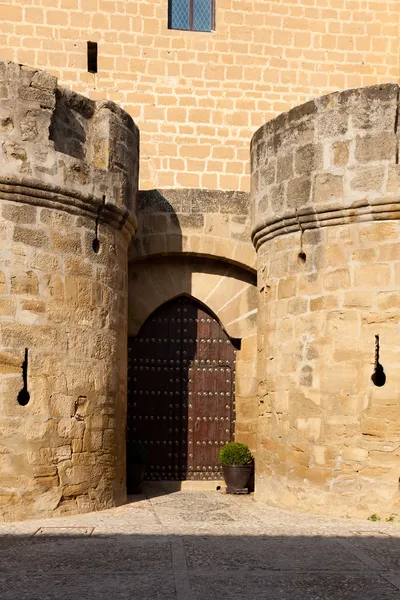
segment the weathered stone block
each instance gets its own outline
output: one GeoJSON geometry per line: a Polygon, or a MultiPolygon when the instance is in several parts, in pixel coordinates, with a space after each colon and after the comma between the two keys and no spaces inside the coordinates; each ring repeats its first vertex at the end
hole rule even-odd
{"type": "Polygon", "coordinates": [[[361,421],[361,433],[371,439],[384,439],[386,434],[387,424],[383,421],[378,419],[370,418],[363,418],[361,421]]]}
{"type": "Polygon", "coordinates": [[[260,182],[259,180],[259,185],[264,188],[276,182],[276,174],[277,162],[275,158],[269,160],[266,165],[261,168],[259,174],[260,182]]]}
{"type": "Polygon", "coordinates": [[[4,203],[2,209],[2,218],[8,221],[20,224],[33,224],[36,222],[37,214],[37,210],[35,206],[28,205],[24,204],[12,204],[4,203]]]}
{"type": "Polygon", "coordinates": [[[332,295],[330,296],[321,296],[310,299],[310,310],[312,311],[329,310],[333,310],[337,308],[339,303],[337,296],[332,295]]]}
{"type": "Polygon", "coordinates": [[[381,189],[384,181],[385,171],[383,166],[370,166],[372,167],[359,168],[353,172],[350,184],[351,189],[355,191],[366,192],[375,192],[381,189]]]}
{"type": "Polygon", "coordinates": [[[278,289],[278,299],[287,298],[291,297],[296,295],[297,283],[297,277],[292,277],[290,278],[284,279],[279,282],[278,289]]]}
{"type": "Polygon", "coordinates": [[[204,214],[194,214],[192,215],[179,215],[179,226],[184,230],[202,230],[204,226],[204,214]]]}
{"type": "Polygon", "coordinates": [[[332,144],[331,151],[331,156],[332,166],[343,167],[347,165],[349,161],[350,147],[350,141],[339,141],[332,144]]]}
{"type": "Polygon", "coordinates": [[[377,300],[378,308],[382,310],[400,309],[400,291],[398,292],[378,292],[377,296],[377,300]]]}
{"type": "Polygon", "coordinates": [[[305,313],[308,311],[308,306],[309,302],[308,299],[302,298],[293,298],[289,300],[288,305],[288,312],[289,314],[298,315],[305,313]]]}
{"type": "Polygon", "coordinates": [[[22,272],[11,276],[11,293],[17,294],[38,295],[39,291],[39,280],[37,275],[32,271],[28,271],[26,272],[22,272]]]}
{"type": "Polygon", "coordinates": [[[33,469],[33,473],[34,477],[46,477],[53,476],[57,474],[57,470],[55,466],[50,464],[46,464],[48,465],[39,465],[34,467],[33,469]]]}
{"type": "MultiPolygon", "coordinates": [[[[396,223],[389,222],[376,223],[360,224],[359,236],[362,242],[373,242],[396,241],[398,238],[398,228],[396,223]]],[[[368,251],[371,252],[370,248],[368,251]]]]}
{"type": "Polygon", "coordinates": [[[351,284],[351,280],[350,273],[348,269],[335,269],[337,270],[327,272],[323,278],[324,286],[325,290],[331,291],[344,289],[349,288],[351,284]]]}
{"type": "Polygon", "coordinates": [[[360,290],[348,291],[344,294],[343,306],[351,308],[367,308],[371,307],[372,303],[372,291],[367,289],[360,290]]]}
{"type": "Polygon", "coordinates": [[[387,160],[394,160],[395,158],[397,143],[396,135],[393,133],[386,132],[373,135],[362,136],[357,136],[356,141],[355,156],[356,160],[362,163],[387,160]]]}
{"type": "Polygon", "coordinates": [[[43,248],[47,246],[48,238],[45,232],[39,229],[35,229],[24,227],[16,226],[14,230],[13,239],[16,242],[22,243],[31,246],[39,247],[43,248]]]}
{"type": "Polygon", "coordinates": [[[46,310],[46,304],[44,301],[40,300],[22,300],[20,303],[21,310],[24,310],[36,313],[44,313],[46,310]]]}
{"type": "Polygon", "coordinates": [[[269,204],[275,213],[280,213],[284,210],[285,206],[285,186],[282,184],[270,186],[267,196],[261,200],[258,209],[260,214],[267,213],[268,211],[269,204]],[[265,201],[265,205],[261,204],[265,201]]]}
{"type": "Polygon", "coordinates": [[[354,281],[356,286],[369,286],[382,288],[389,285],[390,277],[390,266],[386,264],[373,264],[369,265],[364,265],[356,266],[354,273],[354,281]]]}
{"type": "Polygon", "coordinates": [[[20,353],[10,354],[12,353],[2,351],[0,354],[0,373],[4,374],[21,373],[21,369],[23,361],[23,357],[20,353]]]}
{"type": "Polygon", "coordinates": [[[277,157],[276,178],[276,183],[280,183],[293,177],[293,154],[286,155],[277,157]]]}
{"type": "Polygon", "coordinates": [[[314,202],[318,204],[331,201],[343,197],[343,177],[340,175],[335,175],[328,173],[326,174],[319,174],[315,176],[313,196],[314,202]]]}
{"type": "Polygon", "coordinates": [[[308,204],[310,200],[311,185],[311,181],[310,177],[304,176],[305,177],[300,177],[289,180],[287,188],[287,207],[295,210],[299,208],[308,204]]]}
{"type": "Polygon", "coordinates": [[[323,159],[323,148],[321,144],[316,145],[312,144],[307,145],[302,147],[296,152],[295,157],[295,170],[296,174],[301,175],[305,173],[309,173],[316,170],[320,169],[322,167],[323,159]]]}
{"type": "Polygon", "coordinates": [[[54,232],[51,237],[51,247],[53,251],[61,254],[72,253],[76,254],[81,252],[82,248],[81,237],[81,233],[74,233],[66,234],[54,232]]]}
{"type": "Polygon", "coordinates": [[[313,296],[322,293],[322,277],[320,277],[318,273],[315,272],[300,274],[298,281],[298,289],[300,294],[306,296],[313,296]]]}
{"type": "Polygon", "coordinates": [[[34,73],[34,74],[30,83],[31,87],[35,88],[44,89],[54,92],[57,85],[57,78],[50,74],[43,71],[38,71],[34,73]]]}
{"type": "Polygon", "coordinates": [[[386,188],[388,193],[398,193],[400,186],[400,166],[396,164],[397,165],[389,165],[388,175],[388,179],[386,188]]]}

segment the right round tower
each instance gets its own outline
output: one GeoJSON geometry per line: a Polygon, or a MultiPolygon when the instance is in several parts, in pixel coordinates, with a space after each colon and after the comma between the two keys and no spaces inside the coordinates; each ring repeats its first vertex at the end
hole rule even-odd
{"type": "Polygon", "coordinates": [[[306,103],[265,124],[254,135],[251,148],[253,239],[258,255],[259,322],[258,356],[259,406],[256,499],[286,506],[344,515],[387,516],[400,511],[399,483],[400,471],[400,244],[399,87],[394,83],[335,93],[306,103]]]}

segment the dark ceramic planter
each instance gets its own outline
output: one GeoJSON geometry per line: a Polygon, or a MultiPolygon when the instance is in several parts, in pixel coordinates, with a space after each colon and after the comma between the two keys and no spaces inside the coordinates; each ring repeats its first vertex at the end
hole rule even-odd
{"type": "Polygon", "coordinates": [[[143,481],[145,472],[145,464],[127,464],[127,494],[131,494],[140,493],[141,489],[141,485],[143,481]]]}
{"type": "Polygon", "coordinates": [[[227,493],[238,494],[245,494],[249,493],[248,485],[252,471],[252,465],[251,464],[247,465],[226,465],[222,467],[224,478],[227,488],[227,493]]]}

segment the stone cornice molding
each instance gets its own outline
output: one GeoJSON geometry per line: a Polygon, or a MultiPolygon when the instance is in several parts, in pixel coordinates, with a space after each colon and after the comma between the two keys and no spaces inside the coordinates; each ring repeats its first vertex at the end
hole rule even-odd
{"type": "Polygon", "coordinates": [[[129,240],[135,234],[137,227],[137,217],[126,208],[106,201],[100,196],[83,194],[76,191],[67,191],[60,187],[35,181],[25,182],[21,179],[0,177],[0,199],[17,202],[64,211],[87,218],[98,219],[100,223],[105,223],[123,232],[129,240]]]}
{"type": "Polygon", "coordinates": [[[296,214],[288,213],[275,220],[266,220],[252,229],[252,241],[257,250],[263,243],[282,235],[313,229],[317,229],[330,226],[343,225],[359,222],[369,222],[387,220],[400,220],[400,196],[393,198],[378,199],[357,203],[357,206],[345,207],[339,205],[317,210],[312,207],[300,209],[296,214]]]}

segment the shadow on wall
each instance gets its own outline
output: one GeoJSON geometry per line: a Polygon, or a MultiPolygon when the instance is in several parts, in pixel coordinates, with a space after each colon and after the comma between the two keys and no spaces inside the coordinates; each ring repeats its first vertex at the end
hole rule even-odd
{"type": "MultiPolygon", "coordinates": [[[[0,597],[4,600],[33,600],[39,598],[62,600],[75,598],[103,600],[149,599],[154,600],[209,600],[213,598],[225,598],[241,600],[312,600],[398,600],[400,587],[398,538],[365,536],[339,537],[260,535],[163,535],[122,534],[109,531],[104,527],[101,534],[92,534],[92,528],[83,526],[71,527],[70,535],[66,535],[66,528],[58,528],[40,529],[33,535],[0,536],[0,597]]],[[[220,524],[232,518],[223,512],[215,512],[213,516],[220,524]]]]}
{"type": "Polygon", "coordinates": [[[132,243],[130,250],[130,259],[135,260],[165,253],[170,254],[182,252],[218,258],[256,273],[256,256],[250,237],[250,201],[249,194],[242,192],[214,190],[184,189],[145,190],[139,193],[138,213],[139,225],[138,232],[132,243]]]}
{"type": "Polygon", "coordinates": [[[55,150],[81,160],[85,160],[86,156],[87,136],[88,121],[93,115],[95,111],[95,103],[72,92],[56,90],[56,94],[57,102],[51,119],[50,130],[50,140],[54,141],[54,146],[55,150]]]}

